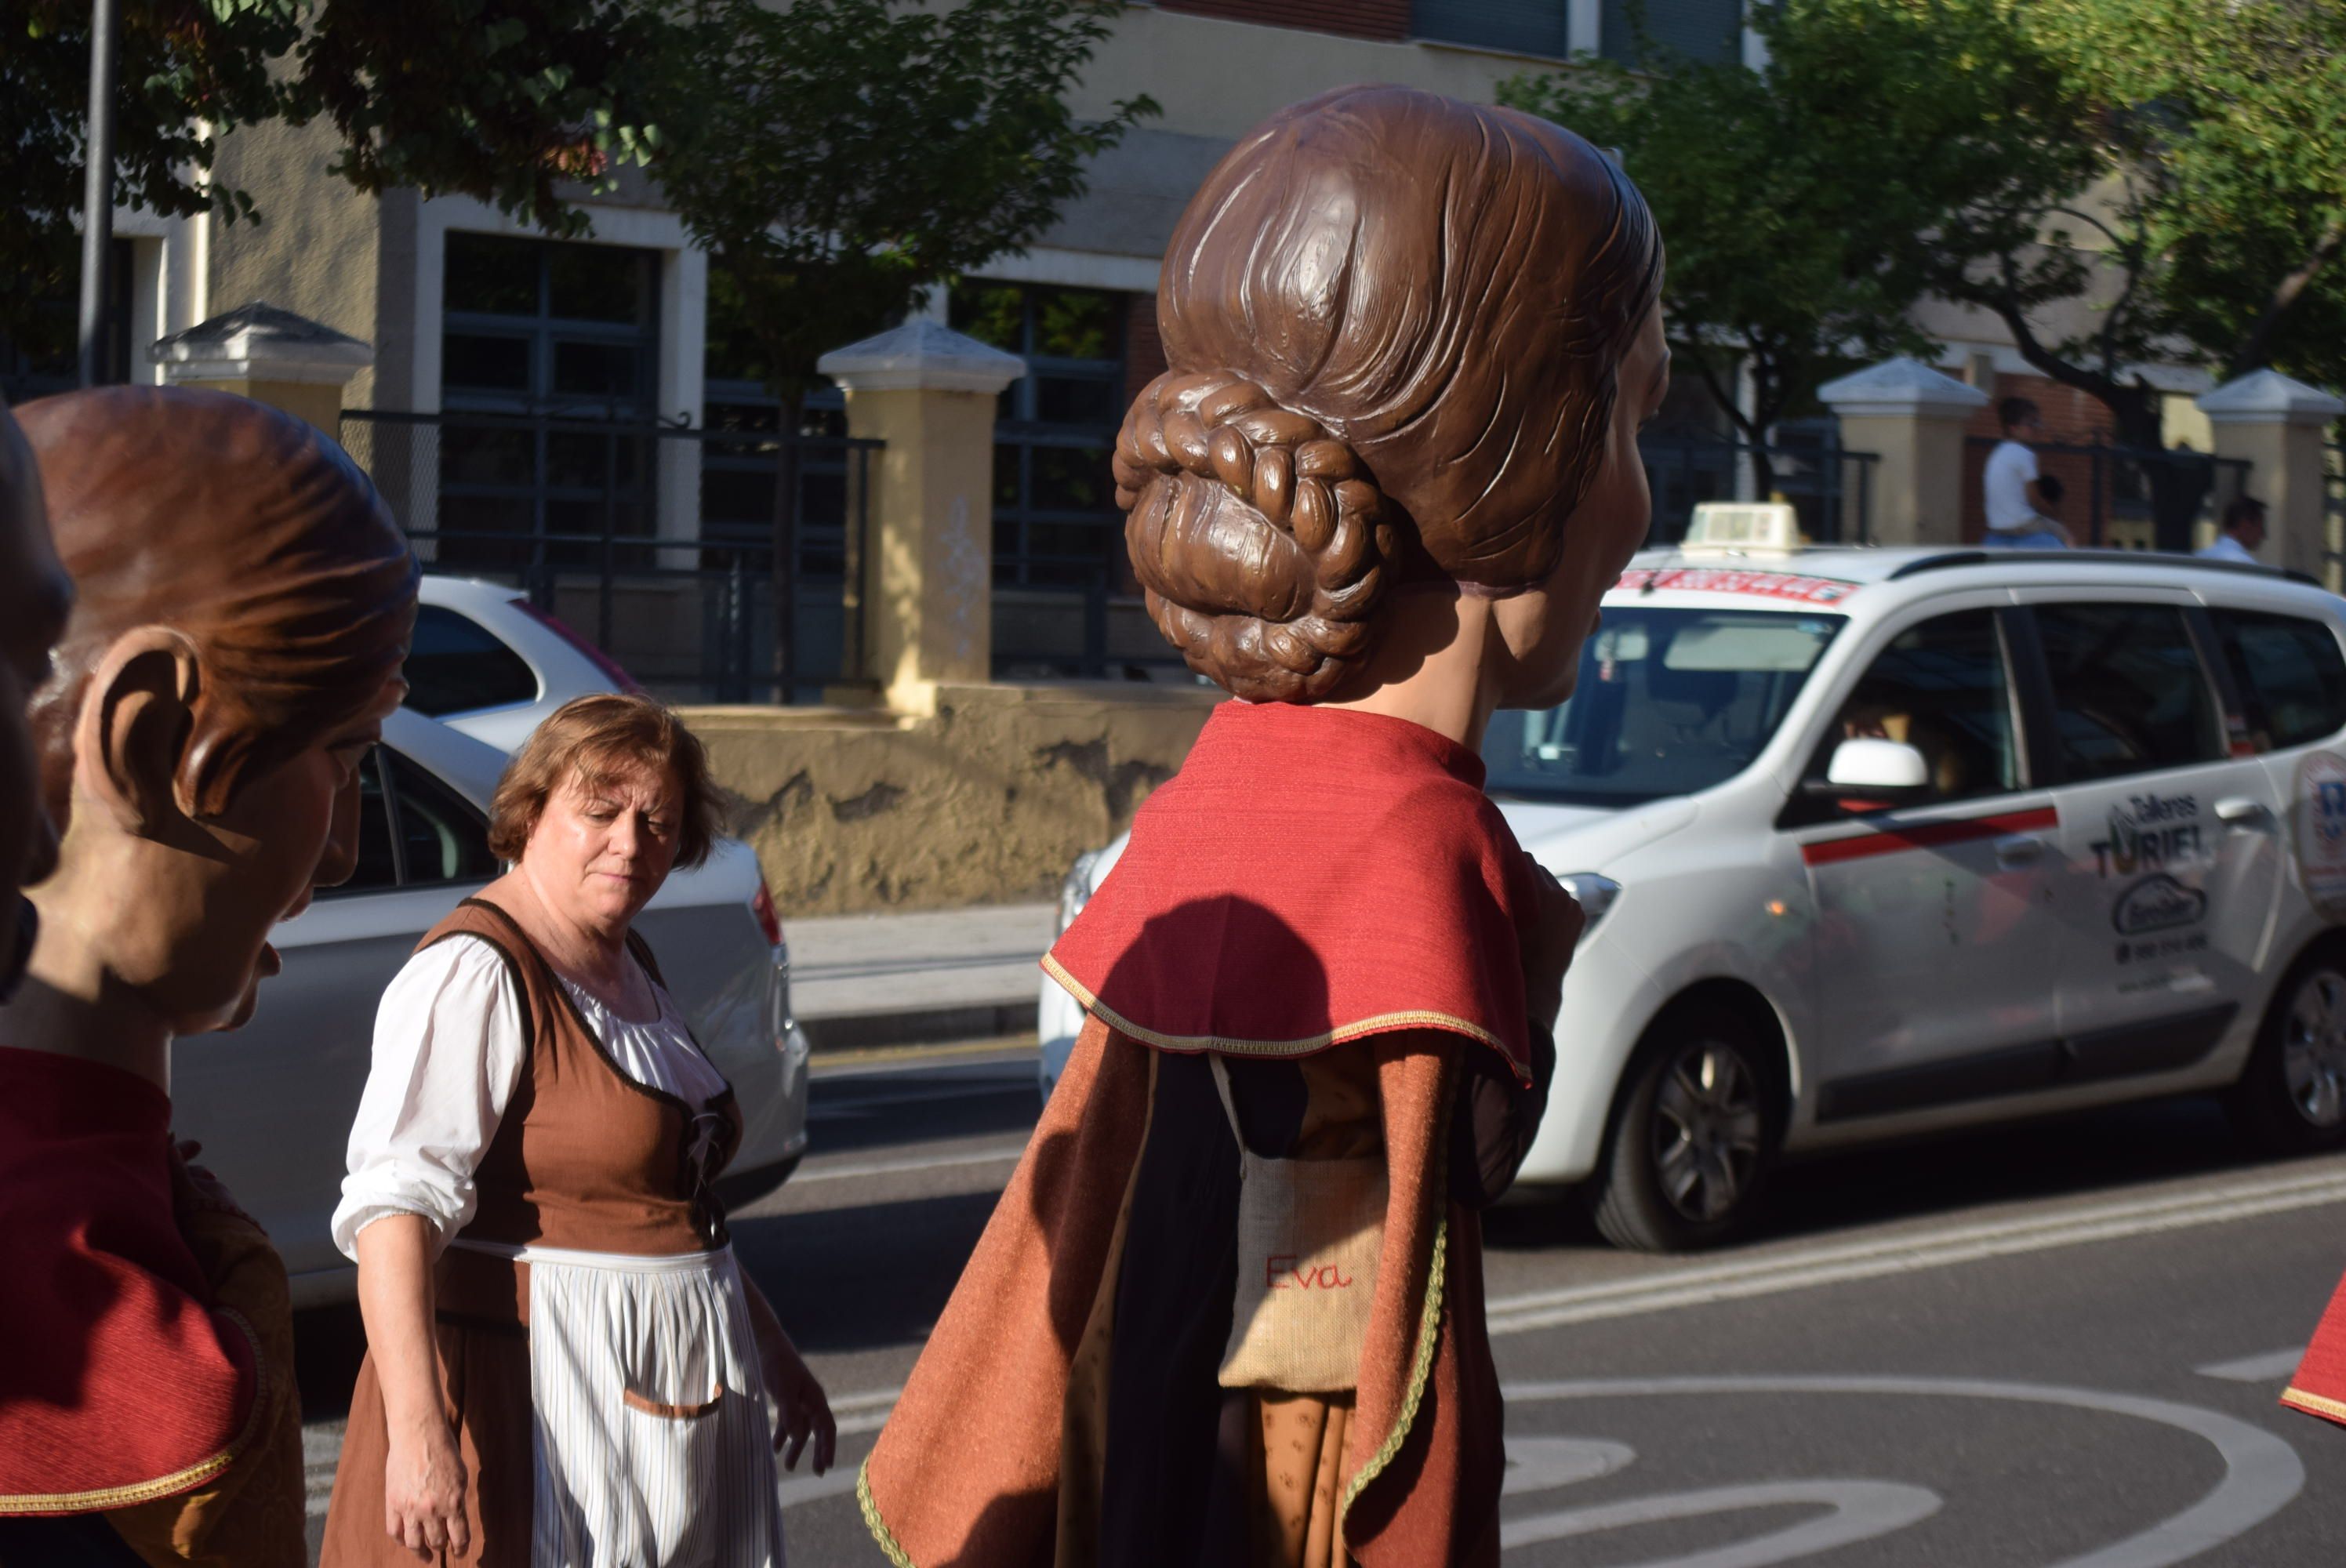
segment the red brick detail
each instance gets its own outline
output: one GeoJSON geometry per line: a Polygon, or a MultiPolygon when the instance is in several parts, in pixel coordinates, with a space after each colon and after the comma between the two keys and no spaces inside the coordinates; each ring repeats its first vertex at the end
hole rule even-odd
{"type": "Polygon", "coordinates": [[[1161,10],[1242,22],[1398,42],[1409,36],[1411,6],[1408,0],[1157,0],[1161,10]]]}
{"type": "Polygon", "coordinates": [[[1151,293],[1128,293],[1125,334],[1127,374],[1126,379],[1126,396],[1127,402],[1137,396],[1141,390],[1168,368],[1158,331],[1156,296],[1151,293]]]}
{"type": "MultiPolygon", "coordinates": [[[[1998,405],[2004,397],[2025,397],[2037,405],[2043,427],[2036,439],[2045,443],[2077,445],[2105,444],[2115,440],[2115,422],[2106,406],[2088,393],[2038,375],[1998,372],[1988,405],[1974,413],[1966,427],[1966,436],[1999,440],[1998,405]]],[[[2057,513],[2080,545],[2087,545],[2095,460],[2083,453],[2039,453],[2039,473],[2058,477],[2066,494],[2057,513]]],[[[1965,542],[1976,542],[1985,531],[1983,472],[1989,447],[1967,439],[1964,459],[1962,535],[1965,542]]]]}

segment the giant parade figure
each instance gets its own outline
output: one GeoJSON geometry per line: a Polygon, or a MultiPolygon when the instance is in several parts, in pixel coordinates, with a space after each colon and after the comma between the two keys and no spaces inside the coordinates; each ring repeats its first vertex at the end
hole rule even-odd
{"type": "Polygon", "coordinates": [[[1131,562],[1157,624],[1194,668],[1227,689],[1178,775],[1147,801],[1120,861],[1044,963],[1089,1013],[1065,1076],[862,1474],[863,1516],[892,1561],[925,1567],[1496,1563],[1502,1404],[1484,1326],[1479,1211],[1508,1186],[1536,1127],[1557,1048],[1548,1038],[1580,912],[1522,850],[1482,789],[1481,733],[1495,708],[1548,708],[1568,696],[1599,599],[1647,533],[1649,505],[1635,434],[1666,391],[1661,239],[1636,188],[1597,148],[1543,119],[1394,87],[1351,87],[1290,107],[1239,141],[1189,203],[1163,262],[1158,315],[1169,368],[1132,405],[1114,456],[1131,562]]]}
{"type": "MultiPolygon", "coordinates": [[[[38,931],[23,980],[0,1013],[0,1243],[11,1280],[0,1300],[0,1561],[291,1567],[306,1562],[303,1469],[286,1272],[264,1234],[172,1141],[169,1062],[173,1036],[238,1027],[275,964],[268,932],[354,868],[360,761],[406,689],[400,675],[415,614],[418,565],[372,485],[338,447],[300,419],[227,393],[126,386],[46,399],[18,410],[71,594],[54,583],[24,632],[62,616],[53,667],[28,658],[31,775],[63,837],[26,870],[38,931]]],[[[18,528],[12,556],[48,584],[47,547],[18,528]]],[[[0,492],[24,506],[15,448],[0,434],[0,492]]],[[[31,802],[9,799],[0,810],[21,829],[31,802]]],[[[0,769],[0,786],[22,786],[20,769],[0,769]]]]}

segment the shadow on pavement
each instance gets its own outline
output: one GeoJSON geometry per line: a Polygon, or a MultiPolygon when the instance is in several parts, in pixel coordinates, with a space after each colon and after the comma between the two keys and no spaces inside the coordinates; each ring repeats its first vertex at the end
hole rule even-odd
{"type": "Polygon", "coordinates": [[[741,1268],[765,1291],[800,1349],[811,1353],[835,1353],[916,1342],[924,1338],[942,1310],[1000,1196],[991,1191],[736,1221],[731,1229],[741,1268]]]}

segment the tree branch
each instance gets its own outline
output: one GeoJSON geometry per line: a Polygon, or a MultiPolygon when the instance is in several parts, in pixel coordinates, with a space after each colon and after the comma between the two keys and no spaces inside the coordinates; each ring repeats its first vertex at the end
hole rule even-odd
{"type": "Polygon", "coordinates": [[[2306,260],[2277,283],[2261,313],[2227,361],[2225,380],[2234,379],[2256,368],[2278,324],[2303,293],[2317,274],[2346,248],[2346,212],[2333,216],[2306,260]]]}

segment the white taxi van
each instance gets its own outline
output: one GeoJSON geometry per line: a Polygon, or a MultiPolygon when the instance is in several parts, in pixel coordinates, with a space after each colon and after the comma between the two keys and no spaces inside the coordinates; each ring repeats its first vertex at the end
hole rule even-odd
{"type": "MultiPolygon", "coordinates": [[[[1521,1181],[1581,1186],[1606,1236],[1623,1247],[1678,1250],[1719,1240],[1737,1227],[1778,1156],[2158,1095],[2220,1089],[2244,1133],[2277,1153],[2346,1145],[2346,601],[2276,571],[2125,553],[1814,548],[1643,553],[1607,596],[1570,702],[1551,710],[1495,715],[1485,740],[1488,787],[1526,849],[1576,890],[1591,918],[1554,1029],[1560,1056],[1548,1109],[1521,1181]]],[[[1045,982],[1046,1077],[1081,1019],[1045,982]]],[[[1078,865],[1062,901],[1068,915],[1110,870],[1117,844],[1078,865]]]]}

